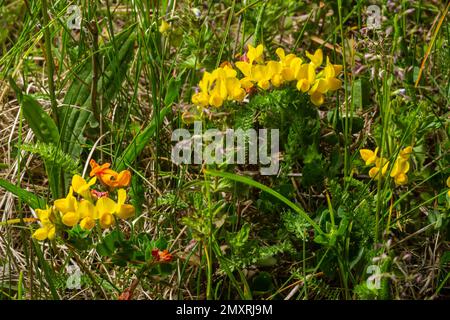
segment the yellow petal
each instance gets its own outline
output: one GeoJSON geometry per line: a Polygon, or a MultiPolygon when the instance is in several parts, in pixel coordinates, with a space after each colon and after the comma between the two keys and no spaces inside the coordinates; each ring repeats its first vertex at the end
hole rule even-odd
{"type": "Polygon", "coordinates": [[[79,219],[80,218],[78,213],[76,212],[68,212],[63,215],[62,220],[63,224],[67,226],[72,227],[78,223],[79,219]]]}
{"type": "Polygon", "coordinates": [[[390,174],[391,177],[394,177],[401,173],[401,163],[400,165],[398,158],[395,162],[390,174]]]}
{"type": "Polygon", "coordinates": [[[269,61],[267,64],[267,69],[270,77],[273,77],[273,75],[278,74],[281,72],[282,68],[281,64],[279,62],[273,61],[269,61]]]}
{"type": "Polygon", "coordinates": [[[343,68],[343,66],[341,65],[333,65],[335,73],[335,75],[339,75],[341,72],[343,68]]]}
{"type": "Polygon", "coordinates": [[[315,73],[314,65],[310,63],[309,65],[308,63],[308,80],[311,84],[312,83],[315,81],[316,74],[315,73]]]}
{"type": "Polygon", "coordinates": [[[389,163],[389,162],[388,160],[384,166],[383,166],[382,170],[382,174],[384,177],[388,169],[389,163]]]}
{"type": "Polygon", "coordinates": [[[272,77],[271,82],[274,87],[278,87],[282,85],[283,83],[283,78],[280,74],[276,74],[272,77]]]}
{"type": "Polygon", "coordinates": [[[49,240],[53,240],[54,239],[56,234],[56,230],[55,226],[51,226],[48,228],[48,232],[47,237],[49,240]]]}
{"type": "Polygon", "coordinates": [[[408,178],[405,174],[401,173],[395,177],[395,181],[394,179],[396,185],[398,185],[398,186],[407,184],[408,180],[408,178]]]}
{"type": "Polygon", "coordinates": [[[281,70],[281,74],[284,80],[288,82],[293,80],[296,79],[295,74],[295,70],[293,68],[289,67],[285,68],[283,68],[282,72],[281,70]]]}
{"type": "Polygon", "coordinates": [[[79,193],[79,190],[84,187],[85,187],[86,183],[87,184],[85,179],[83,178],[79,175],[74,175],[72,179],[72,184],[73,190],[77,193],[79,193]]]}
{"type": "Polygon", "coordinates": [[[103,229],[109,228],[114,222],[114,218],[112,214],[109,213],[105,213],[101,215],[99,219],[100,225],[103,229]]]}
{"type": "Polygon", "coordinates": [[[209,97],[207,93],[201,92],[197,93],[192,96],[192,103],[196,105],[201,107],[205,107],[207,106],[209,101],[209,97]]]}
{"type": "Polygon", "coordinates": [[[376,178],[374,179],[378,178],[379,169],[378,167],[374,167],[369,170],[369,176],[372,178],[376,178]]]}
{"type": "Polygon", "coordinates": [[[38,217],[41,222],[41,223],[46,224],[50,223],[51,208],[48,208],[44,210],[40,209],[36,209],[35,211],[38,217]]]}
{"type": "Polygon", "coordinates": [[[253,62],[253,61],[260,62],[262,61],[263,48],[264,50],[262,43],[255,48],[251,45],[248,45],[248,49],[247,56],[249,60],[250,64],[254,63],[253,62]]]}
{"type": "Polygon", "coordinates": [[[317,49],[313,55],[308,52],[306,52],[307,57],[308,57],[315,66],[316,67],[318,67],[322,64],[323,60],[323,53],[321,49],[317,49]]]}
{"type": "Polygon", "coordinates": [[[47,240],[48,232],[47,228],[43,227],[41,227],[34,232],[32,236],[33,238],[39,241],[44,241],[46,238],[47,240]]]}
{"type": "Polygon", "coordinates": [[[308,81],[305,79],[300,79],[299,81],[298,79],[296,86],[298,90],[304,92],[308,91],[310,86],[308,81]]]}
{"type": "Polygon", "coordinates": [[[170,24],[165,21],[166,20],[162,20],[161,24],[159,28],[159,32],[162,33],[166,33],[170,28],[170,24]]]}
{"type": "Polygon", "coordinates": [[[232,94],[233,99],[240,102],[241,101],[245,98],[246,93],[244,89],[240,88],[235,88],[232,94]]]}
{"type": "Polygon", "coordinates": [[[215,107],[219,107],[222,106],[223,102],[223,100],[221,96],[219,94],[215,93],[211,95],[210,99],[209,104],[215,107]]]}
{"type": "Polygon", "coordinates": [[[402,158],[406,160],[409,159],[410,154],[412,153],[413,149],[411,146],[409,146],[400,151],[399,156],[402,158]]]}
{"type": "Polygon", "coordinates": [[[80,227],[83,229],[87,230],[91,230],[95,225],[95,220],[93,218],[89,217],[84,217],[80,222],[80,227]]]}
{"type": "Polygon", "coordinates": [[[249,89],[253,87],[253,83],[249,77],[244,77],[246,78],[240,79],[240,83],[243,88],[245,89],[249,89]]]}
{"type": "Polygon", "coordinates": [[[275,50],[276,55],[281,59],[279,60],[284,60],[285,56],[285,52],[284,49],[280,48],[279,48],[275,50]]]}
{"type": "Polygon", "coordinates": [[[311,95],[311,101],[314,105],[318,106],[322,105],[324,101],[324,97],[323,94],[316,92],[311,95]]]}
{"type": "Polygon", "coordinates": [[[328,80],[323,79],[319,79],[315,82],[315,86],[314,91],[316,91],[320,93],[325,94],[328,90],[328,80]]]}
{"type": "Polygon", "coordinates": [[[72,211],[76,211],[77,205],[77,201],[75,197],[73,195],[73,189],[71,186],[68,194],[67,197],[63,199],[59,199],[54,202],[55,207],[63,214],[72,211]]]}
{"type": "Polygon", "coordinates": [[[103,197],[97,200],[96,206],[99,216],[103,215],[105,213],[110,213],[110,214],[114,212],[116,207],[116,203],[111,199],[107,197],[103,197]]]}
{"type": "Polygon", "coordinates": [[[264,80],[269,80],[271,76],[270,75],[266,66],[258,65],[257,65],[253,67],[252,72],[253,79],[258,82],[264,80]]]}
{"type": "Polygon", "coordinates": [[[410,164],[408,160],[407,160],[405,161],[404,162],[402,168],[402,173],[406,174],[409,170],[410,168],[410,164]]]}
{"type": "Polygon", "coordinates": [[[81,218],[90,217],[94,219],[97,219],[98,217],[97,209],[94,205],[94,204],[89,201],[85,200],[84,200],[82,201],[81,201],[78,207],[77,211],[80,217],[81,218]]]}
{"type": "Polygon", "coordinates": [[[342,84],[342,81],[338,79],[334,78],[329,78],[328,81],[328,90],[333,91],[335,91],[341,88],[342,84]]]}
{"type": "Polygon", "coordinates": [[[240,70],[245,77],[251,77],[252,66],[250,63],[242,61],[239,61],[235,63],[236,67],[240,70]]]}
{"type": "Polygon", "coordinates": [[[224,71],[226,79],[227,78],[234,78],[238,75],[237,74],[236,70],[235,70],[231,67],[227,65],[221,69],[225,70],[224,71]]]}
{"type": "Polygon", "coordinates": [[[328,56],[327,58],[327,63],[323,71],[325,78],[334,78],[335,74],[335,70],[333,66],[329,62],[328,56]]]}
{"type": "Polygon", "coordinates": [[[366,165],[370,165],[374,163],[375,163],[376,155],[372,150],[368,149],[361,149],[360,151],[360,155],[363,160],[365,161],[366,165]]]}
{"type": "Polygon", "coordinates": [[[118,192],[118,198],[117,203],[119,206],[124,204],[126,200],[126,195],[127,197],[125,189],[119,189],[118,192]]]}
{"type": "Polygon", "coordinates": [[[447,186],[450,188],[450,176],[449,176],[446,181],[447,186]]]}
{"type": "Polygon", "coordinates": [[[127,219],[135,215],[135,207],[129,204],[123,204],[125,205],[121,205],[119,209],[116,213],[116,215],[122,219],[127,219]]]}
{"type": "Polygon", "coordinates": [[[264,90],[266,90],[270,88],[270,82],[267,80],[262,80],[258,82],[258,86],[264,90]]]}

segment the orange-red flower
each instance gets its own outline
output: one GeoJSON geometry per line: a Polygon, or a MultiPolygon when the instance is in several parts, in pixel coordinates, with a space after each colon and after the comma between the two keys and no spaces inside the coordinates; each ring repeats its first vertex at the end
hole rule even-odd
{"type": "Polygon", "coordinates": [[[110,167],[110,163],[107,163],[100,165],[94,160],[92,158],[90,161],[91,170],[90,175],[92,178],[95,174],[98,177],[104,174],[111,172],[113,172],[113,170],[109,169],[110,167]]]}
{"type": "Polygon", "coordinates": [[[168,250],[164,250],[162,251],[158,249],[153,249],[152,251],[152,255],[156,261],[167,262],[171,262],[173,258],[172,254],[169,253],[168,250]]]}
{"type": "Polygon", "coordinates": [[[110,168],[110,163],[106,163],[99,165],[93,158],[90,162],[91,169],[90,175],[91,177],[95,175],[102,183],[110,187],[115,188],[125,187],[129,185],[131,178],[131,174],[129,170],[124,170],[118,173],[110,168]]]}

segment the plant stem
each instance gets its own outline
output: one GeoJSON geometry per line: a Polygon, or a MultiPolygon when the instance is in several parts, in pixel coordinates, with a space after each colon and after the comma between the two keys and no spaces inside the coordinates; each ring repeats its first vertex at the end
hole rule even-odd
{"type": "Polygon", "coordinates": [[[42,0],[42,13],[44,28],[44,33],[45,51],[44,53],[46,62],[49,90],[49,94],[51,102],[52,116],[58,128],[60,128],[59,123],[59,119],[57,109],[57,103],[55,93],[55,88],[53,76],[54,74],[54,65],[52,53],[51,38],[49,21],[47,0],[42,0]]]}

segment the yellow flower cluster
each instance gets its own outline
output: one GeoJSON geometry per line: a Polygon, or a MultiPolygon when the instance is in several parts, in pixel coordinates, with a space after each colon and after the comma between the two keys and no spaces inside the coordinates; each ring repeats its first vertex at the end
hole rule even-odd
{"type": "Polygon", "coordinates": [[[313,104],[320,106],[324,101],[324,95],[329,91],[334,91],[342,87],[342,81],[336,78],[342,70],[342,65],[332,65],[327,57],[325,66],[323,66],[323,53],[320,48],[313,54],[305,52],[310,62],[306,63],[299,57],[291,53],[286,55],[282,47],[276,50],[279,61],[272,60],[265,62],[263,58],[264,46],[260,44],[255,48],[249,44],[248,50],[243,60],[235,62],[236,68],[240,70],[244,77],[238,80],[236,71],[228,64],[215,70],[211,73],[205,72],[199,84],[199,92],[193,95],[192,101],[196,106],[205,107],[209,105],[219,107],[227,100],[242,101],[247,93],[256,86],[266,91],[272,87],[277,88],[287,83],[295,82],[298,90],[309,94],[313,104]]]}
{"type": "MultiPolygon", "coordinates": [[[[446,181],[447,187],[450,188],[450,176],[449,176],[446,181]]],[[[447,191],[449,198],[450,196],[450,190],[448,190],[448,193],[447,191]]]]}
{"type": "MultiPolygon", "coordinates": [[[[377,156],[378,152],[378,146],[374,151],[367,149],[361,149],[360,154],[366,165],[375,165],[369,172],[369,176],[377,181],[380,177],[384,177],[389,167],[390,162],[386,158],[377,156]]],[[[410,155],[412,152],[412,148],[413,147],[409,146],[401,150],[391,170],[390,175],[394,180],[395,184],[398,186],[407,184],[408,180],[407,174],[410,168],[409,159],[410,155]]]]}
{"type": "MultiPolygon", "coordinates": [[[[42,226],[34,232],[32,237],[40,241],[47,239],[51,240],[55,238],[56,225],[60,222],[67,227],[73,227],[78,224],[82,229],[89,230],[95,227],[98,220],[100,227],[104,229],[108,228],[114,223],[116,218],[127,219],[135,215],[135,207],[125,203],[127,196],[125,189],[121,188],[117,189],[117,202],[108,196],[108,192],[102,192],[90,189],[97,181],[97,176],[87,181],[79,175],[73,175],[72,182],[68,195],[64,198],[54,201],[53,207],[48,207],[45,210],[37,209],[36,212],[42,226]],[[78,194],[78,199],[74,194],[78,194]]],[[[109,190],[115,191],[110,186],[109,190]]]]}
{"type": "Polygon", "coordinates": [[[192,97],[192,102],[198,106],[203,107],[210,105],[216,107],[221,107],[224,101],[229,100],[242,101],[244,98],[246,93],[241,86],[241,82],[237,78],[237,72],[228,65],[216,69],[211,73],[205,72],[202,79],[199,83],[199,92],[192,97]]]}

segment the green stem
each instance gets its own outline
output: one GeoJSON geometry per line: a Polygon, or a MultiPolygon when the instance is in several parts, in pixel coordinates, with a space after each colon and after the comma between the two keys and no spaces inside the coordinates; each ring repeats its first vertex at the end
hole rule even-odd
{"type": "Polygon", "coordinates": [[[49,88],[49,94],[51,102],[52,116],[59,129],[59,119],[57,109],[57,103],[55,93],[55,88],[53,76],[54,74],[54,65],[52,53],[51,38],[49,21],[47,0],[42,0],[42,13],[44,28],[45,53],[45,57],[47,69],[48,82],[49,88]]]}

